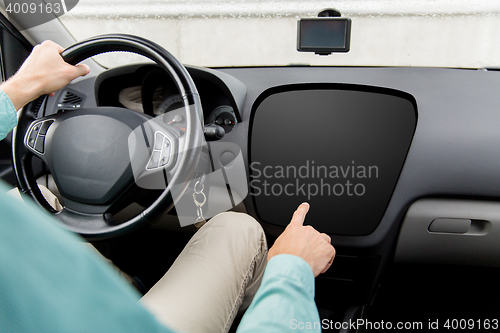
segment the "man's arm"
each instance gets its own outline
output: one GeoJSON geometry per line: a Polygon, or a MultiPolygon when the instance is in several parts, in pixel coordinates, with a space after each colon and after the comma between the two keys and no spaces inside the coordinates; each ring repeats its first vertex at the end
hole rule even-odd
{"type": "Polygon", "coordinates": [[[62,88],[77,77],[87,75],[90,70],[88,66],[81,64],[73,66],[65,62],[60,55],[64,48],[51,41],[46,41],[41,44],[34,47],[33,51],[15,75],[5,82],[0,85],[0,141],[17,125],[17,115],[16,111],[39,96],[45,94],[53,96],[54,92],[62,88]]]}
{"type": "Polygon", "coordinates": [[[269,251],[268,257],[269,261],[260,287],[258,291],[238,328],[238,333],[259,332],[285,332],[294,331],[321,332],[321,326],[318,311],[314,301],[314,277],[328,270],[335,255],[335,250],[330,243],[330,237],[320,233],[310,226],[302,226],[309,208],[309,204],[302,204],[295,212],[291,222],[277,240],[269,251]]]}
{"type": "Polygon", "coordinates": [[[60,55],[64,49],[57,44],[51,41],[46,41],[34,47],[32,52],[16,74],[4,83],[0,85],[0,89],[4,91],[10,99],[15,109],[19,109],[39,96],[45,94],[52,94],[56,91],[64,87],[77,77],[87,75],[90,70],[87,65],[79,64],[75,66],[66,63],[60,55]]]}

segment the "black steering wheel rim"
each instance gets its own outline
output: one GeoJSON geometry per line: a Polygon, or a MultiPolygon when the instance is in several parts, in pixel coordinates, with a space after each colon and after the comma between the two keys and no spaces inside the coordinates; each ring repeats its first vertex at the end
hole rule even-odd
{"type": "Polygon", "coordinates": [[[40,206],[58,217],[69,230],[79,234],[90,240],[102,240],[116,237],[132,231],[146,224],[154,224],[173,208],[175,202],[184,192],[193,176],[195,168],[200,157],[202,137],[201,127],[203,116],[203,112],[196,87],[187,70],[178,60],[162,47],[153,42],[140,37],[122,34],[109,34],[94,37],[75,44],[63,51],[62,56],[68,63],[74,65],[88,58],[102,53],[120,51],[136,53],[144,56],[154,61],[170,75],[175,83],[184,101],[186,112],[185,146],[177,161],[177,170],[163,192],[152,204],[139,214],[126,222],[116,224],[106,220],[106,215],[81,213],[73,210],[64,209],[60,212],[55,211],[47,202],[38,188],[32,168],[31,163],[34,154],[25,146],[25,138],[31,125],[37,118],[38,112],[47,95],[42,96],[25,106],[20,112],[18,124],[13,133],[13,165],[20,192],[30,196],[40,206]],[[172,183],[176,186],[176,193],[172,196],[172,183]]]}

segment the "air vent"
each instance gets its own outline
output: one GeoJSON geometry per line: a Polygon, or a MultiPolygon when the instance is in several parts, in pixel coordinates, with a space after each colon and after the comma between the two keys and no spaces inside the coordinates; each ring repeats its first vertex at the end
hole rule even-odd
{"type": "Polygon", "coordinates": [[[62,101],[63,104],[80,104],[82,100],[82,98],[70,92],[66,92],[66,93],[62,101]]]}
{"type": "Polygon", "coordinates": [[[84,100],[84,95],[77,92],[73,90],[67,89],[60,94],[58,105],[59,111],[63,110],[66,111],[73,110],[77,109],[81,107],[84,100]]]}

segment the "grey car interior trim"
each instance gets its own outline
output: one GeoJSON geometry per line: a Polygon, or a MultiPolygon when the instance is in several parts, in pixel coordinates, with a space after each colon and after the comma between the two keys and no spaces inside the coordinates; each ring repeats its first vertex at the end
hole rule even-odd
{"type": "Polygon", "coordinates": [[[402,225],[397,244],[395,255],[395,262],[405,263],[447,264],[500,267],[500,253],[498,249],[500,236],[500,202],[451,199],[422,199],[412,204],[406,215],[402,225]],[[429,230],[429,226],[435,224],[436,220],[441,220],[446,227],[433,232],[429,230]],[[450,226],[454,226],[462,233],[450,232],[450,226]]]}

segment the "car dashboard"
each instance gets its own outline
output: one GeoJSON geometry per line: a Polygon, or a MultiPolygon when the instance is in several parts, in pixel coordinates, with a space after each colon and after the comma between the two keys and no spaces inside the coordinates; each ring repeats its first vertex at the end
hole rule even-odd
{"type": "MultiPolygon", "coordinates": [[[[186,66],[199,91],[204,113],[204,123],[221,125],[227,134],[218,141],[238,145],[247,170],[249,193],[243,200],[245,211],[260,221],[271,241],[283,231],[294,209],[303,201],[311,202],[311,210],[306,223],[329,235],[338,252],[332,269],[316,280],[316,301],[321,305],[336,299],[352,304],[364,304],[373,297],[384,269],[390,262],[409,263],[473,265],[500,267],[500,254],[496,245],[500,236],[500,134],[498,130],[500,98],[496,91],[500,84],[500,73],[496,71],[434,68],[291,67],[231,68],[206,69],[186,66]]],[[[104,106],[125,107],[154,116],[170,112],[179,106],[179,96],[173,81],[154,64],[137,64],[108,70],[97,76],[71,84],[48,101],[44,112],[67,112],[81,107],[104,106]]],[[[224,167],[223,150],[210,154],[215,169],[224,167]]]]}

